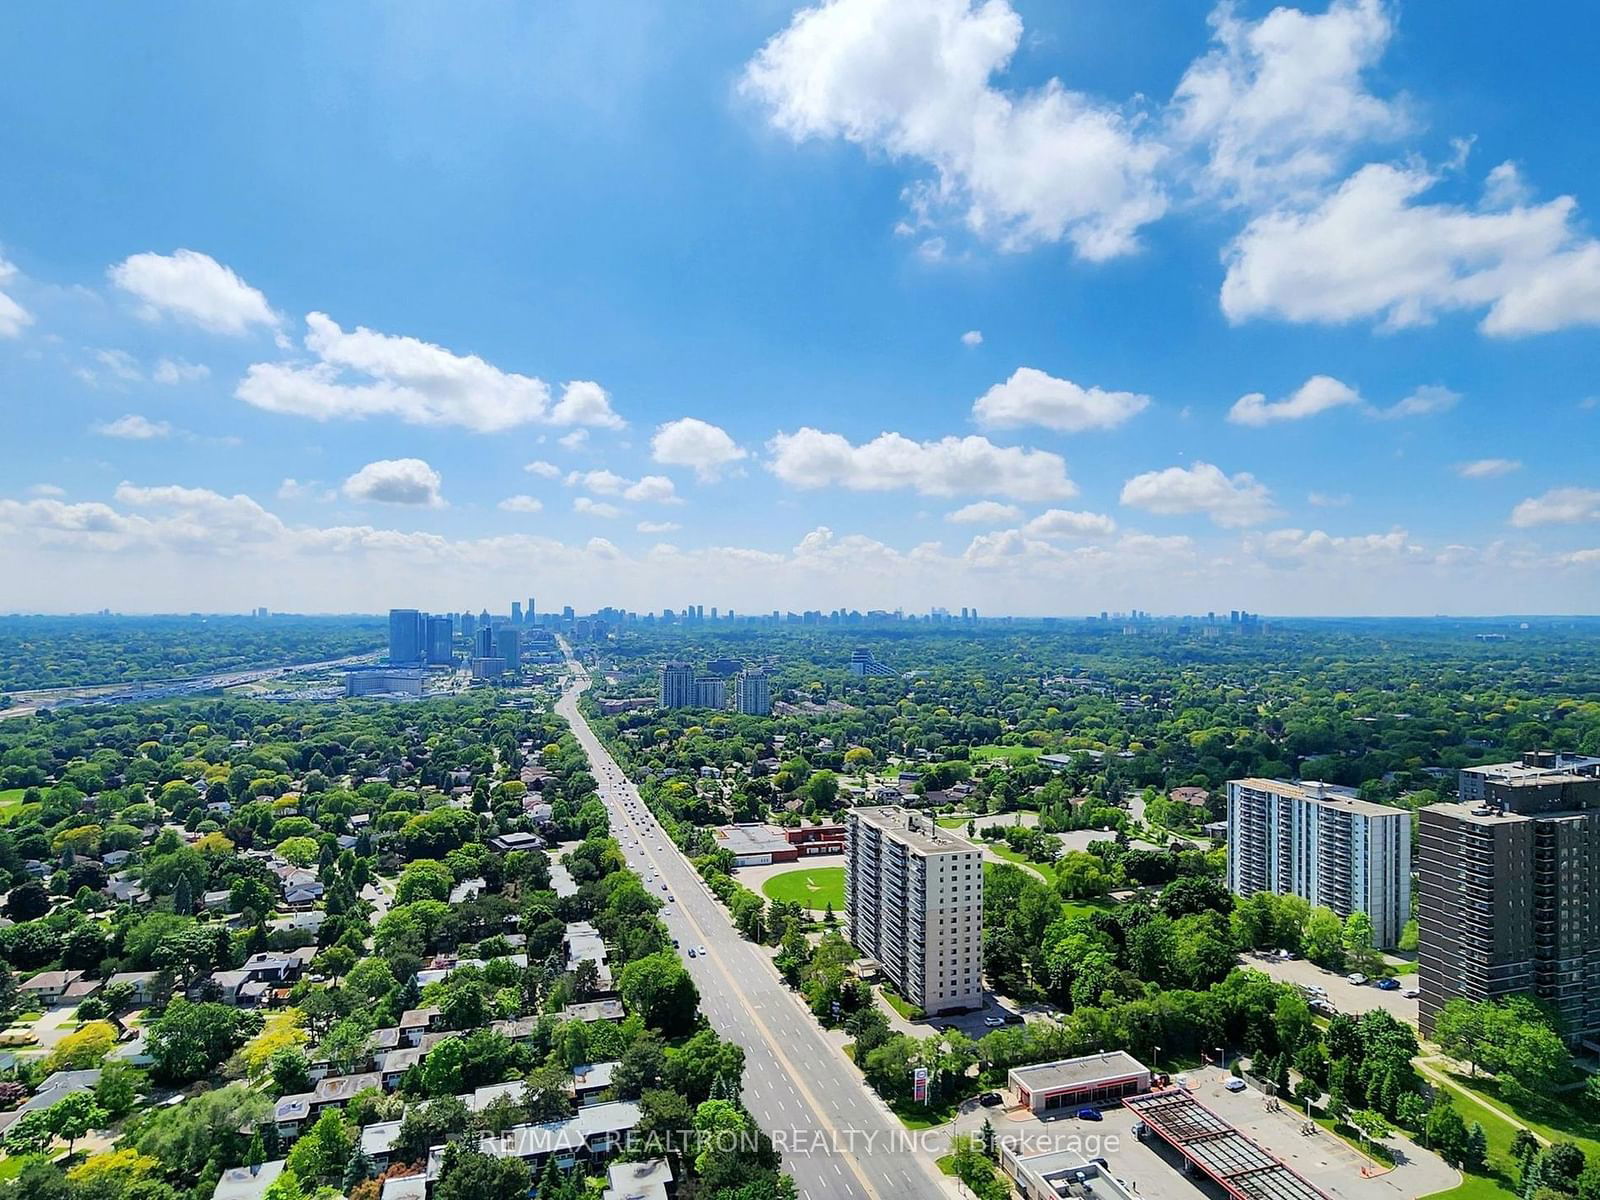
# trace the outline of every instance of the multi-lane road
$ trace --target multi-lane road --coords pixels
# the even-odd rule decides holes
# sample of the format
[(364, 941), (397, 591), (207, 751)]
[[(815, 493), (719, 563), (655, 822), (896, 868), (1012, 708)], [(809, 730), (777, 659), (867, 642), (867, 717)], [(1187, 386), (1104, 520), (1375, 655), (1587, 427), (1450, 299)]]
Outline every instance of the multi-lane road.
[(740, 1044), (746, 1054), (743, 1102), (778, 1145), (804, 1200), (921, 1200), (953, 1194), (928, 1155), (918, 1152), (911, 1135), (867, 1086), (837, 1045), (830, 1041), (778, 975), (765, 949), (742, 939), (694, 869), (661, 828), (578, 709), (578, 697), (591, 681), (582, 666), (568, 659), (575, 678), (556, 705), (589, 757), (615, 835), (631, 866), (665, 905), (661, 917), (679, 944), (701, 996), (701, 1008), (719, 1035)]

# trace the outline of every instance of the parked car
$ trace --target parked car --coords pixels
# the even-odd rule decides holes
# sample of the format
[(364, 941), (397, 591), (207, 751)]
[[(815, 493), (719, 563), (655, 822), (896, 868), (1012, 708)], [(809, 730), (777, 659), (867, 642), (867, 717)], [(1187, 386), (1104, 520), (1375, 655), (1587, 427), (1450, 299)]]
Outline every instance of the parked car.
[(688, 949), (687, 954), (689, 958), (695, 958), (697, 955), (696, 949), (692, 947)]
[(1079, 1109), (1076, 1115), (1080, 1119), (1088, 1121), (1098, 1122), (1103, 1120), (1102, 1114), (1098, 1109), (1091, 1107), (1085, 1107)]
[(1002, 1104), (1002, 1098), (1000, 1093), (991, 1091), (983, 1093), (979, 1098), (980, 1105), (987, 1107), (994, 1107)]
[(1402, 993), (1403, 997), (1409, 999), (1416, 999), (1420, 997), (1420, 990), (1415, 987), (1405, 989)]
[(1398, 980), (1391, 977), (1387, 977), (1377, 981), (1376, 985), (1378, 989), (1387, 991), (1400, 990), (1400, 984)]
[(1230, 1077), (1224, 1085), (1226, 1089), (1231, 1092), (1236, 1093), (1244, 1091), (1248, 1086), (1242, 1078), (1234, 1077)]
[(992, 1016), (984, 1019), (984, 1024), (986, 1027), (995, 1028), (1003, 1026), (1005, 1022), (1004, 1018), (996, 1016)]
[(1364, 986), (1368, 981), (1366, 976), (1358, 972), (1354, 972), (1346, 976), (1347, 982), (1355, 986)]

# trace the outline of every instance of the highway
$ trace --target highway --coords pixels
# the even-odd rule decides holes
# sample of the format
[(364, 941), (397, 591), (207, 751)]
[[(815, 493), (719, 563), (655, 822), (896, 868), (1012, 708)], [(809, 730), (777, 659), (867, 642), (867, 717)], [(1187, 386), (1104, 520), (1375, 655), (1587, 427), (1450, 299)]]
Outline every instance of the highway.
[(953, 1193), (928, 1156), (915, 1150), (911, 1135), (880, 1100), (780, 978), (765, 948), (743, 940), (696, 872), (653, 817), (578, 709), (578, 698), (590, 683), (588, 673), (568, 655), (575, 678), (556, 705), (587, 753), (616, 836), (630, 865), (665, 905), (661, 917), (678, 943), (700, 993), (702, 1010), (718, 1034), (745, 1049), (744, 1104), (778, 1146), (804, 1200), (924, 1200)]

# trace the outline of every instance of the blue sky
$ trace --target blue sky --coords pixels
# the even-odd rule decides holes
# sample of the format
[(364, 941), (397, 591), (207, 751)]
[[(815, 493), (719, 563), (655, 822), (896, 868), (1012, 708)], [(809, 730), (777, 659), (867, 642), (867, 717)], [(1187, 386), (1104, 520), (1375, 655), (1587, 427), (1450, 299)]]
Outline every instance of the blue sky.
[(1491, 3), (1183, 6), (1135, 1), (834, 0), (829, 4), (342, 6), (15, 7), (0, 14), (0, 97), (15, 116), (0, 132), (0, 384), (8, 436), (0, 441), (0, 610), (461, 607), (532, 593), (554, 604), (770, 608), (975, 605), (985, 611), (1552, 612), (1594, 611), (1600, 591), (1599, 265), (1592, 133), (1600, 114), (1585, 57), (1596, 18), (1578, 2), (1515, 12)]

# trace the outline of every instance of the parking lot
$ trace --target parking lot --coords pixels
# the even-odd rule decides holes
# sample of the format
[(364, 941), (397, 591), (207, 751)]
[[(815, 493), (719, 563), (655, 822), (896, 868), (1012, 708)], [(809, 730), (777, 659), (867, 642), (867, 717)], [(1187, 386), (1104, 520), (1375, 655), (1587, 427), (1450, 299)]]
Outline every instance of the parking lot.
[(1389, 991), (1380, 989), (1372, 984), (1356, 985), (1349, 983), (1344, 975), (1328, 971), (1304, 959), (1286, 960), (1263, 956), (1249, 958), (1246, 965), (1263, 970), (1274, 978), (1297, 985), (1310, 984), (1323, 986), (1336, 1011), (1358, 1016), (1373, 1009), (1381, 1008), (1414, 1027), (1418, 1021), (1418, 999), (1405, 997), (1404, 990), (1415, 986), (1416, 975), (1400, 977), (1401, 989)]

